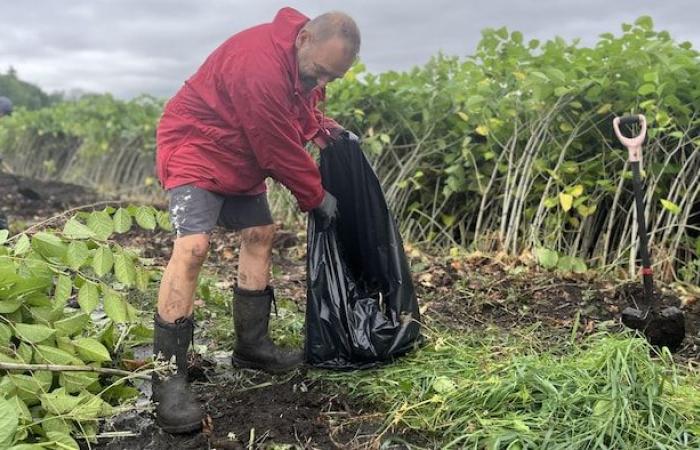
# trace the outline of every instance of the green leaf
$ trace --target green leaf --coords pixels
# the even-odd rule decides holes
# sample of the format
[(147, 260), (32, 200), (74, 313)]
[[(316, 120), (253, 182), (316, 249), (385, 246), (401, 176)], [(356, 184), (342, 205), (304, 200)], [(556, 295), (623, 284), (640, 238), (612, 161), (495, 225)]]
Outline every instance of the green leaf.
[(89, 314), (95, 309), (99, 302), (99, 296), (98, 289), (97, 285), (93, 283), (88, 281), (80, 288), (78, 295), (78, 302), (80, 306), (83, 311)]
[(672, 202), (668, 200), (663, 199), (659, 199), (664, 209), (668, 210), (672, 214), (676, 215), (680, 214), (681, 210), (679, 206)]
[(75, 396), (67, 394), (64, 388), (58, 388), (51, 392), (40, 395), (40, 400), (43, 407), (48, 413), (55, 415), (61, 415), (72, 412), (78, 405), (82, 399), (80, 396)]
[(54, 302), (59, 305), (64, 305), (65, 303), (70, 297), (72, 293), (72, 281), (70, 276), (61, 273), (58, 277), (55, 287), (54, 294)]
[(13, 335), (12, 330), (7, 324), (0, 322), (0, 347), (7, 346), (9, 343), (12, 336)]
[(19, 422), (19, 414), (12, 402), (0, 397), (0, 448), (7, 448), (14, 442), (14, 438)]
[(55, 334), (56, 330), (55, 330), (44, 325), (34, 324), (17, 323), (15, 326), (16, 333), (18, 337), (27, 342), (34, 344), (41, 342), (51, 337)]
[(564, 211), (567, 212), (571, 209), (573, 202), (573, 196), (569, 194), (564, 193), (560, 193), (559, 196), (559, 201)]
[(106, 245), (105, 245), (98, 248), (95, 252), (93, 259), (92, 266), (95, 273), (98, 277), (102, 277), (106, 274), (112, 269), (113, 265), (113, 255), (111, 249)]
[(61, 450), (80, 450), (78, 444), (68, 435), (63, 433), (57, 432), (47, 432), (47, 438), (51, 441), (57, 444)]
[(536, 255), (539, 264), (543, 267), (547, 269), (552, 269), (556, 267), (558, 260), (558, 256), (557, 252), (549, 249), (543, 248), (537, 248), (536, 251)]
[(132, 224), (132, 220), (131, 216), (127, 210), (123, 208), (119, 208), (114, 214), (113, 219), (114, 224), (113, 228), (115, 232), (119, 233), (123, 233), (128, 232), (131, 228)]
[(116, 323), (124, 323), (128, 322), (127, 308), (127, 304), (117, 292), (109, 288), (104, 295), (104, 308), (105, 312), (110, 319)]
[(25, 363), (29, 363), (32, 361), (34, 350), (33, 352), (33, 347), (25, 342), (21, 342), (15, 353), (16, 353), (17, 357)]
[(645, 96), (652, 93), (656, 92), (656, 88), (654, 84), (649, 83), (645, 83), (638, 89), (638, 93), (641, 95)]
[(461, 111), (458, 111), (457, 114), (464, 122), (468, 122), (469, 120), (469, 116), (465, 113)]
[(87, 225), (94, 232), (98, 239), (103, 240), (107, 240), (112, 234), (114, 230), (114, 224), (112, 219), (106, 211), (95, 211), (97, 212), (92, 212), (88, 218)]
[(73, 336), (83, 330), (90, 320), (88, 314), (84, 313), (77, 313), (53, 323), (53, 325), (56, 330), (56, 336)]
[(573, 263), (573, 272), (579, 274), (585, 273), (587, 270), (587, 266), (584, 261), (580, 258), (574, 258)]
[(137, 223), (141, 228), (149, 230), (154, 230), (156, 226), (156, 220), (153, 212), (153, 208), (148, 206), (142, 206), (137, 209), (135, 216), (135, 219)]
[(129, 256), (122, 252), (118, 252), (114, 257), (114, 270), (117, 280), (130, 288), (135, 282), (135, 268), (133, 262)]
[(72, 241), (68, 246), (65, 259), (68, 266), (69, 267), (74, 270), (77, 270), (85, 263), (89, 256), (89, 251), (86, 243), (82, 241)]
[(91, 395), (88, 400), (80, 404), (73, 412), (71, 416), (74, 420), (81, 421), (85, 421), (99, 418), (109, 416), (113, 414), (113, 408), (99, 397), (94, 395)]
[(67, 249), (67, 245), (57, 236), (53, 234), (45, 232), (37, 232), (31, 239), (31, 245), (34, 250), (42, 256), (46, 258), (63, 258)]
[(14, 255), (22, 255), (26, 253), (31, 247), (30, 240), (26, 234), (22, 234), (18, 239), (15, 245), (14, 250)]
[(0, 314), (8, 314), (12, 313), (16, 311), (21, 307), (24, 302), (24, 298), (19, 297), (14, 299), (4, 300), (0, 300)]
[(568, 272), (572, 271), (574, 263), (573, 258), (569, 256), (564, 255), (560, 257), (559, 256), (557, 263), (557, 269), (564, 272)]
[(41, 419), (41, 427), (45, 435), (51, 432), (56, 432), (68, 435), (72, 434), (72, 426), (67, 418), (56, 416), (52, 413), (48, 413)]
[(81, 392), (91, 385), (98, 381), (100, 374), (88, 372), (62, 372), (59, 376), (59, 385), (65, 388), (66, 392), (72, 393)]
[(64, 236), (70, 239), (87, 239), (95, 237), (95, 233), (89, 228), (85, 225), (81, 223), (75, 218), (70, 218), (64, 226), (63, 231)]
[(0, 245), (4, 245), (5, 241), (6, 242), (9, 235), (9, 231), (6, 229), (2, 229), (4, 230), (0, 230)]
[(74, 340), (74, 342), (78, 355), (88, 362), (100, 362), (111, 361), (111, 357), (106, 347), (98, 341), (92, 338), (82, 338)]
[(34, 355), (34, 359), (36, 363), (44, 364), (67, 365), (83, 365), (82, 361), (73, 355), (61, 349), (54, 347), (40, 344), (36, 346), (36, 351)]
[(157, 211), (156, 216), (157, 221), (160, 228), (166, 231), (172, 231), (172, 222), (171, 224), (169, 213), (166, 211)]

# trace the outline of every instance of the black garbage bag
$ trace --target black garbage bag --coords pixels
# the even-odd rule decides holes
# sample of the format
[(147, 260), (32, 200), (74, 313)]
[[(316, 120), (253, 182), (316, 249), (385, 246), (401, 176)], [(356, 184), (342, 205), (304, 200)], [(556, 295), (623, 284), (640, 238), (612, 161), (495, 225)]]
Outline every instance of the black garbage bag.
[(312, 215), (309, 215), (308, 232), (306, 334), (305, 352), (308, 363), (320, 367), (338, 369), (366, 368), (387, 361), (412, 349), (421, 339), (419, 309), (408, 265), (395, 221), (388, 209), (379, 181), (358, 144), (343, 137), (322, 152), (320, 167), (324, 188), (338, 199), (339, 217), (335, 225), (326, 230), (321, 230)]

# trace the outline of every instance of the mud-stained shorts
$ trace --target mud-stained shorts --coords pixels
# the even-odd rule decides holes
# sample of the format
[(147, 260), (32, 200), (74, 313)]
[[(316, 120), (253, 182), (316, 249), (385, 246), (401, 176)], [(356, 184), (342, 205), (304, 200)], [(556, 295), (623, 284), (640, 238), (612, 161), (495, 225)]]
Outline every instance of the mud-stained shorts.
[(272, 217), (267, 200), (266, 193), (255, 195), (238, 195), (226, 196), (207, 191), (191, 185), (185, 185), (168, 190), (170, 219), (177, 236), (196, 234), (209, 233), (218, 225), (230, 230), (239, 230), (255, 226), (268, 225), (273, 223)]

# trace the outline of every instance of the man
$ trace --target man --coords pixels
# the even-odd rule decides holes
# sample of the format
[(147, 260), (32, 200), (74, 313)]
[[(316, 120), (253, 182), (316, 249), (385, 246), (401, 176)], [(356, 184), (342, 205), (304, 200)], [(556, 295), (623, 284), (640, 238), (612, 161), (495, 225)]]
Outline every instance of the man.
[(165, 361), (175, 357), (177, 374), (169, 378), (155, 376), (153, 398), (158, 404), (156, 411), (158, 423), (167, 432), (189, 432), (199, 428), (204, 413), (186, 382), (186, 353), (193, 336), (193, 295), (201, 267), (207, 255), (210, 231), (217, 225), (242, 232), (237, 285), (234, 291), (233, 311), (236, 342), (232, 360), (236, 366), (279, 372), (298, 366), (304, 360), (302, 351), (277, 347), (268, 336), (268, 324), (273, 294), (269, 276), (272, 245), (275, 229), (266, 198), (265, 178), (271, 177), (286, 186), (295, 196), (302, 211), (312, 211), (322, 224), (329, 225), (337, 215), (336, 200), (323, 189), (317, 165), (303, 146), (310, 140), (323, 147), (344, 132), (341, 127), (318, 110), (317, 104), (324, 99), (326, 83), (344, 75), (356, 58), (360, 44), (359, 31), (353, 19), (343, 13), (331, 12), (310, 20), (294, 9), (284, 7), (272, 21), (243, 31), (231, 37), (212, 53), (198, 70), (166, 105), (157, 133), (157, 173), (169, 195), (171, 219), (177, 234), (171, 258), (162, 278), (155, 321), (154, 354)]
[(4, 96), (0, 96), (0, 117), (4, 116), (8, 116), (12, 114), (13, 109), (13, 105), (12, 101), (8, 98)]

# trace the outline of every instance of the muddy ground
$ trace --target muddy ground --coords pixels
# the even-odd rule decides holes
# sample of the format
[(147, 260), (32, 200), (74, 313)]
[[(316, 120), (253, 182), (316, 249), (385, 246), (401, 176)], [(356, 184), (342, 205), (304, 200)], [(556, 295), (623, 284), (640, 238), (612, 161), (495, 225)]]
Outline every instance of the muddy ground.
[[(102, 433), (125, 432), (132, 436), (100, 440), (95, 449), (207, 449), (272, 448), (341, 448), (378, 447), (376, 432), (381, 426), (381, 413), (369, 405), (360, 404), (333, 388), (313, 381), (302, 371), (282, 377), (234, 369), (221, 357), (213, 368), (199, 362), (193, 366), (196, 392), (204, 404), (210, 420), (202, 434), (169, 436), (156, 428), (147, 402), (141, 402), (142, 407), (105, 424)], [(455, 258), (437, 256), (406, 246), (424, 319), (428, 324), (472, 333), (495, 328), (507, 333), (514, 329), (527, 330), (539, 339), (568, 340), (574, 327), (580, 339), (600, 329), (621, 329), (620, 312), (640, 297), (639, 283), (617, 283), (588, 274), (563, 276), (540, 270), (527, 257), (519, 260), (478, 255)], [(0, 195), (4, 200), (1, 208), (10, 218), (10, 228), (23, 229), (73, 207), (95, 203), (100, 197), (80, 186), (39, 182), (0, 173)], [(305, 295), (305, 237), (302, 227), (288, 229), (280, 225), (273, 258), (273, 277), (278, 297), (292, 300), (303, 312)], [(212, 235), (210, 256), (206, 268), (207, 274), (217, 280), (217, 287), (225, 291), (234, 284), (238, 245), (236, 235), (218, 231)], [(665, 305), (682, 307), (686, 315), (687, 336), (676, 356), (683, 363), (698, 364), (700, 305), (693, 297), (678, 298), (660, 284), (658, 290)], [(134, 231), (119, 237), (119, 243), (137, 248), (156, 265), (164, 265), (169, 255), (172, 236), (166, 232)], [(218, 354), (225, 354), (232, 342), (221, 342)], [(198, 325), (206, 330), (211, 318), (205, 315)], [(207, 309), (207, 298), (197, 298), (198, 307)], [(216, 350), (217, 342), (207, 346)], [(382, 448), (402, 448), (398, 445)]]

